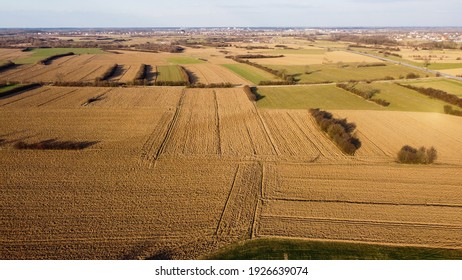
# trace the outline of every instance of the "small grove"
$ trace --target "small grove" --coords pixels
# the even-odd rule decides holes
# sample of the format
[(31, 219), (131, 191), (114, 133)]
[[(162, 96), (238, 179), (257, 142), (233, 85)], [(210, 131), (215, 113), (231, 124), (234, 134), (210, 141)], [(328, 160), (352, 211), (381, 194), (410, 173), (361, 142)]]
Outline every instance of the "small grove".
[(361, 147), (361, 141), (352, 134), (356, 128), (356, 123), (348, 123), (346, 119), (339, 119), (333, 118), (332, 114), (326, 111), (323, 111), (319, 109), (310, 109), (309, 111), (314, 118), (319, 127), (322, 131), (326, 132), (336, 145), (346, 154), (350, 155), (354, 155), (356, 151)]
[(416, 164), (430, 164), (434, 162), (437, 158), (437, 150), (433, 147), (428, 148), (422, 147), (417, 149), (408, 145), (404, 145), (398, 153), (397, 159), (399, 163)]

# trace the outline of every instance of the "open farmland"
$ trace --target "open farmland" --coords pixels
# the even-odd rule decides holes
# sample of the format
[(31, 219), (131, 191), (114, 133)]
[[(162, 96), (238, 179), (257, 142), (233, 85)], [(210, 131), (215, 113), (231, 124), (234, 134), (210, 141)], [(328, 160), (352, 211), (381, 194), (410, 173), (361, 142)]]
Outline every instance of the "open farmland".
[(381, 62), (380, 60), (373, 58), (343, 51), (336, 51), (328, 52), (322, 49), (294, 50), (275, 50), (268, 53), (275, 54), (281, 54), (285, 56), (278, 58), (273, 58), (253, 59), (252, 61), (259, 64), (268, 65), (308, 65), (345, 63), (353, 63), (357, 62), (362, 63), (374, 63)]
[(430, 167), (419, 167), (392, 165), (376, 166), (359, 165), (353, 166), (333, 166), (300, 164), (292, 165), (278, 164), (271, 167), (271, 171), (264, 173), (274, 177), (265, 181), (260, 210), (260, 220), (255, 235), (263, 237), (280, 237), (285, 236), (314, 239), (333, 240), (353, 240), (357, 242), (372, 242), (386, 244), (433, 246), (449, 248), (462, 248), (459, 234), (462, 224), (460, 187), (462, 182), (459, 175), (459, 167), (452, 166)]
[(338, 64), (294, 65), (265, 65), (268, 67), (277, 70), (286, 70), (288, 74), (295, 75), (295, 79), (300, 83), (314, 83), (337, 82), (341, 82), (354, 80), (359, 81), (394, 79), (401, 79), (406, 77), (410, 73), (414, 73), (422, 77), (428, 76), (428, 74), (414, 69), (410, 69), (404, 66), (387, 64), (386, 66), (364, 67), (358, 67), (358, 65), (369, 65), (366, 63), (337, 63)]
[[(462, 117), (442, 114), (445, 103), (400, 86), (393, 80), (414, 72), (423, 78), (428, 74), (403, 65), (394, 65), (369, 57), (348, 52), (346, 42), (312, 41), (310, 37), (277, 36), (266, 42), (207, 41), (207, 35), (189, 43), (183, 35), (164, 36), (153, 43), (176, 39), (185, 49), (181, 54), (149, 50), (149, 37), (125, 35), (117, 38), (131, 38), (122, 42), (124, 50), (96, 51), (57, 58), (47, 65), (32, 63), (37, 57), (61, 52), (65, 49), (34, 50), (30, 52), (0, 48), (0, 60), (10, 57), (32, 61), (0, 72), (0, 93), (12, 87), (5, 82), (42, 83), (35, 88), (0, 98), (0, 237), (1, 242), (0, 259), (191, 259), (200, 258), (239, 241), (279, 238), (298, 239), (304, 242), (325, 241), (366, 246), (386, 245), (427, 247), (437, 251), (442, 248), (462, 250), (460, 235), (462, 228)], [(310, 113), (309, 108), (328, 110), (335, 117), (357, 125), (350, 133), (362, 143), (354, 156), (344, 154), (331, 139), (330, 131), (324, 132)], [(231, 60), (232, 55), (285, 55), (280, 58), (251, 59), (256, 63), (293, 74), (302, 84), (248, 88), (263, 81), (286, 82), (259, 68)], [(398, 164), (395, 156), (403, 145), (435, 147), (439, 156), (433, 165)], [(338, 87), (333, 83), (352, 80), (369, 81), (355, 83), (356, 87), (366, 91), (381, 90), (374, 95), (391, 103), (387, 108)], [(398, 82), (440, 88), (461, 96), (458, 81), (432, 77)], [(107, 83), (93, 83), (110, 69), (115, 70), (105, 78)], [(187, 87), (188, 78), (202, 88)], [(220, 88), (220, 83), (231, 83), (231, 88)], [(142, 77), (133, 82), (141, 68)], [(134, 50), (140, 43), (144, 52)]]
[(184, 66), (186, 70), (193, 74), (195, 82), (206, 84), (219, 83), (244, 84), (249, 84), (250, 82), (246, 80), (237, 74), (226, 68), (222, 66), (208, 63), (201, 64), (187, 65)]
[(279, 78), (265, 71), (246, 64), (225, 64), (223, 66), (234, 72), (242, 77), (247, 80), (255, 84), (258, 84), (263, 81), (268, 81), (279, 80)]
[(439, 153), (439, 158), (438, 162), (451, 163), (456, 164), (462, 162), (462, 150), (458, 148), (462, 145), (462, 118), (459, 117), (435, 113), (401, 112), (388, 112), (376, 111), (372, 112), (358, 111), (334, 111), (341, 117), (345, 117), (354, 122), (358, 125), (358, 130), (359, 138), (363, 140), (363, 147), (359, 149), (357, 154), (359, 158), (369, 159), (386, 155), (392, 160), (402, 146), (406, 145), (417, 146), (435, 146)]
[(20, 64), (31, 64), (36, 63), (41, 60), (54, 55), (67, 53), (72, 52), (76, 55), (85, 54), (100, 54), (105, 52), (100, 49), (94, 48), (38, 48), (25, 52), (26, 56), (14, 60), (15, 63)]
[(159, 82), (185, 82), (187, 81), (187, 77), (185, 75), (182, 71), (180, 67), (175, 65), (170, 65), (172, 66), (158, 66), (157, 69), (157, 77), (156, 81)]
[(450, 104), (445, 102), (426, 96), (415, 91), (398, 85), (394, 83), (377, 83), (365, 84), (357, 84), (355, 87), (366, 91), (374, 89), (381, 91), (373, 96), (375, 98), (379, 98), (390, 102), (390, 105), (385, 108), (388, 110), (411, 111), (416, 112), (437, 112), (444, 113), (443, 107)]
[(258, 92), (262, 97), (257, 103), (258, 108), (279, 109), (307, 109), (311, 108), (334, 109), (352, 109), (375, 110), (381, 110), (384, 108), (374, 103), (366, 101), (360, 97), (338, 88), (334, 85), (318, 85), (314, 86), (280, 87), (259, 87)]
[(438, 79), (436, 80), (422, 80), (411, 82), (405, 83), (418, 87), (433, 88), (445, 91), (448, 93), (456, 95), (462, 97), (462, 82), (454, 80), (446, 79)]

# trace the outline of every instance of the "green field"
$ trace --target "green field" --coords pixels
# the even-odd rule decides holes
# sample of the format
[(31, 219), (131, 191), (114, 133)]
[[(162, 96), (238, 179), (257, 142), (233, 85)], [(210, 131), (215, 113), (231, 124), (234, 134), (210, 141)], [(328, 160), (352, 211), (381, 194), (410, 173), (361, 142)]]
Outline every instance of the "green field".
[(167, 61), (171, 63), (178, 64), (198, 64), (206, 62), (204, 61), (196, 58), (190, 57), (171, 57), (173, 58), (168, 58)]
[(434, 70), (438, 70), (453, 69), (462, 68), (462, 63), (431, 63), (428, 67), (428, 69)]
[(440, 79), (436, 80), (421, 80), (409, 82), (405, 83), (408, 84), (419, 87), (432, 88), (442, 90), (455, 95), (462, 96), (462, 82), (454, 80), (446, 79)]
[(30, 56), (20, 58), (13, 61), (14, 63), (19, 64), (29, 64), (36, 63), (41, 60), (54, 55), (68, 53), (73, 51), (76, 55), (81, 54), (101, 54), (105, 52), (101, 49), (95, 48), (37, 48), (30, 51)]
[(242, 77), (255, 84), (259, 84), (262, 81), (267, 81), (280, 80), (279, 78), (265, 71), (246, 64), (225, 64), (223, 66), (229, 69)]
[(338, 242), (332, 242), (312, 241), (289, 239), (256, 239), (228, 246), (213, 254), (205, 257), (204, 259), (215, 260), (282, 260), (286, 258), (292, 260), (462, 260), (462, 250), (417, 247), (391, 246), (369, 244)]
[(12, 85), (0, 86), (0, 95), (5, 92), (21, 86), (23, 85), (21, 84), (16, 84)]
[(258, 87), (258, 93), (264, 97), (257, 102), (258, 108), (279, 109), (299, 109), (318, 108), (335, 110), (351, 110), (355, 109), (362, 110), (382, 110), (384, 108), (372, 102), (367, 101), (360, 97), (338, 88), (334, 85), (317, 85), (315, 86), (303, 86), (281, 87)]
[(283, 65), (265, 65), (273, 69), (280, 70), (285, 69), (288, 74), (296, 75), (296, 79), (298, 79), (300, 83), (311, 83), (334, 82), (340, 82), (354, 80), (360, 81), (385, 79), (387, 77), (392, 77), (395, 79), (403, 78), (409, 73), (415, 73), (423, 77), (429, 74), (413, 69), (410, 69), (406, 67), (397, 65), (393, 65), (370, 67), (357, 67), (358, 63), (340, 63), (338, 64), (324, 64), (304, 66), (302, 65), (295, 66)]
[(370, 84), (358, 84), (357, 88), (365, 90), (372, 89), (378, 89), (381, 91), (373, 97), (383, 99), (391, 103), (387, 108), (388, 110), (422, 112), (437, 112), (444, 113), (443, 107), (450, 104), (439, 100), (428, 97), (413, 90), (402, 87), (394, 83), (374, 83)]
[(157, 70), (158, 74), (157, 79), (156, 81), (161, 82), (166, 82), (170, 81), (175, 82), (181, 82), (185, 81), (185, 78), (179, 66), (175, 65), (171, 65), (169, 66), (157, 66)]

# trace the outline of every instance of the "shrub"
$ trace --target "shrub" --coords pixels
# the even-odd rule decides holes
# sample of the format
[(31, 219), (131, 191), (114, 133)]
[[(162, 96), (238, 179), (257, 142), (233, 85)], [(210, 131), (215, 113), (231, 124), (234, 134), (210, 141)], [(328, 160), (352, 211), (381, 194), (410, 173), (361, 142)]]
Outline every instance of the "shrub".
[(420, 76), (414, 73), (409, 73), (406, 75), (406, 79), (415, 79), (420, 78)]
[(426, 147), (421, 147), (418, 149), (412, 147), (408, 145), (404, 145), (398, 153), (398, 162), (402, 163), (417, 164), (430, 164), (434, 162), (437, 158), (437, 151), (434, 147), (430, 147), (429, 149), (424, 148)]

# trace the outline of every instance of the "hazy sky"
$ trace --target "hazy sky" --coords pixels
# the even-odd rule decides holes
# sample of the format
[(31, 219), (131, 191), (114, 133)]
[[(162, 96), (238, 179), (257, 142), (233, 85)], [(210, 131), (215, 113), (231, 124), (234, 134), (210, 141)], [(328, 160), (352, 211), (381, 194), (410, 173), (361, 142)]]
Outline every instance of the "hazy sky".
[(462, 26), (462, 0), (322, 0), (318, 1), (288, 0), (282, 1), (266, 0), (195, 0), (191, 1), (181, 0), (70, 0), (16, 0), (12, 1), (0, 0), (0, 27), (159, 27), (230, 26), (324, 26), (328, 27), (337, 26)]

